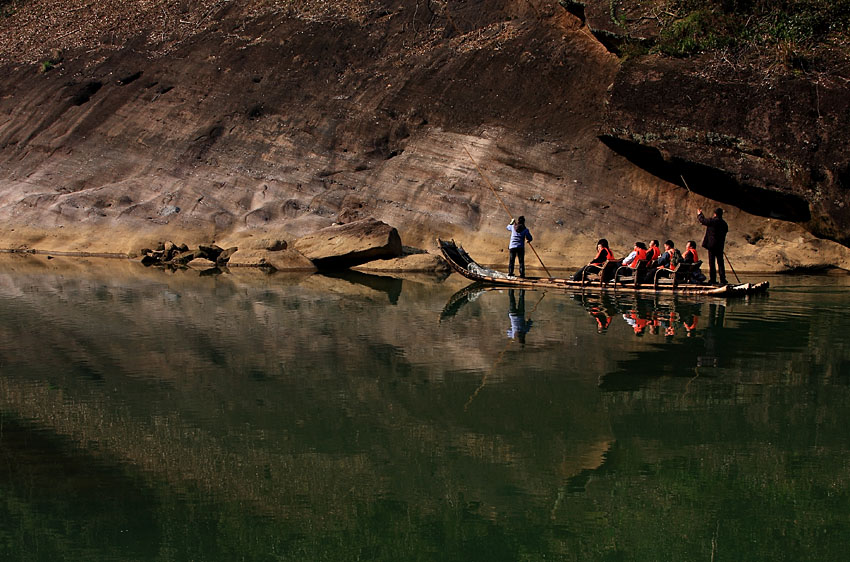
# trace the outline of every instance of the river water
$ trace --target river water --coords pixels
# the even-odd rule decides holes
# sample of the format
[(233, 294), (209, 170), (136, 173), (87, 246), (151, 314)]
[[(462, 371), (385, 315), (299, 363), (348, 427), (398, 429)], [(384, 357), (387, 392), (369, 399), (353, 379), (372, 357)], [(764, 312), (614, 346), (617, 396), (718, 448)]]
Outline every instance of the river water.
[(460, 277), (294, 276), (247, 271), (206, 277), (192, 271), (167, 272), (114, 261), (46, 259), (38, 256), (4, 256), (0, 264), (0, 557), (4, 560), (259, 560), (486, 561), (589, 560), (840, 560), (850, 549), (850, 317), (850, 276), (772, 277), (768, 295), (731, 300), (612, 297), (556, 292), (469, 289)]

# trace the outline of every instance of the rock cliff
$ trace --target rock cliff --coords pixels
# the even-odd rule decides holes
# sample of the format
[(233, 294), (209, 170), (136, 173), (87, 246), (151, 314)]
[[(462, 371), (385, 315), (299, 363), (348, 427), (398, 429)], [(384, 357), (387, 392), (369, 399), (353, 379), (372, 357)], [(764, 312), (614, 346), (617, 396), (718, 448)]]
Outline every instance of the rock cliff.
[(476, 162), (513, 215), (526, 215), (539, 254), (549, 268), (572, 267), (588, 259), (598, 237), (609, 237), (616, 252), (625, 252), (636, 239), (700, 239), (695, 209), (725, 206), (732, 229), (726, 251), (738, 271), (849, 266), (846, 194), (848, 158), (839, 150), (848, 119), (846, 80), (791, 78), (766, 87), (757, 77), (738, 74), (723, 81), (695, 70), (698, 63), (651, 56), (623, 63), (582, 5), (545, 0), (484, 0), (472, 3), (417, 0), (277, 3), (268, 1), (90, 3), (70, 0), (59, 9), (44, 0), (5, 2), (0, 27), (0, 248), (126, 254), (166, 239), (231, 247), (251, 236), (299, 237), (333, 224), (374, 217), (398, 228), (403, 244), (432, 248), (434, 236), (455, 237), (481, 262), (505, 262), (507, 214), (481, 176)]

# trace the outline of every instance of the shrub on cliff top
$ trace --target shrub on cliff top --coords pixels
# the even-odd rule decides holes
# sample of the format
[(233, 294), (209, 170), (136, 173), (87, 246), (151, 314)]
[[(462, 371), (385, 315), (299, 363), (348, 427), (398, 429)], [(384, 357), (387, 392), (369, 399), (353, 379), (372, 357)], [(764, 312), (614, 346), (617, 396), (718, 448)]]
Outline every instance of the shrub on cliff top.
[(850, 40), (850, 0), (675, 0), (667, 6), (667, 13), (674, 16), (663, 21), (655, 51), (675, 56), (685, 56), (726, 47), (759, 47), (780, 45), (795, 48), (809, 48), (820, 44), (832, 42), (846, 45)]

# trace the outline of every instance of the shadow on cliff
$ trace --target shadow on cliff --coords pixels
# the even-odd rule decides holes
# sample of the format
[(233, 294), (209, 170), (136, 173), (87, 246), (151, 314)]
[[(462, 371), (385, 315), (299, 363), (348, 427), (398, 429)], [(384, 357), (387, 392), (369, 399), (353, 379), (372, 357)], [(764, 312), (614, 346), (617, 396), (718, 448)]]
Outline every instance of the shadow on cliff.
[(800, 223), (808, 222), (812, 217), (808, 202), (800, 196), (762, 188), (737, 181), (732, 174), (723, 170), (685, 160), (677, 157), (665, 158), (661, 151), (656, 148), (602, 134), (599, 139), (607, 146), (641, 168), (666, 181), (683, 187), (707, 198), (736, 207), (754, 215)]

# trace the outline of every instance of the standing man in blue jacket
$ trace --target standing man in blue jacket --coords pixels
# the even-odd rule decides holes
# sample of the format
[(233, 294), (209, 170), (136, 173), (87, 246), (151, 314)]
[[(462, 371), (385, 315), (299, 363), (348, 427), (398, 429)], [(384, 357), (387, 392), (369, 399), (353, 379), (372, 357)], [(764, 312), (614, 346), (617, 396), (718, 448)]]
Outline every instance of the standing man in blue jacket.
[(515, 260), (519, 260), (519, 277), (525, 277), (524, 253), (525, 247), (525, 241), (531, 242), (533, 239), (531, 233), (525, 225), (525, 220), (524, 216), (519, 216), (517, 220), (512, 219), (506, 229), (511, 232), (509, 247), (510, 257), (508, 275), (514, 276), (514, 268)]
[(709, 268), (709, 284), (716, 284), (716, 275), (719, 274), (720, 282), (723, 285), (727, 284), (725, 272), (724, 251), (725, 241), (728, 230), (728, 225), (723, 219), (723, 208), (717, 208), (712, 218), (709, 219), (705, 218), (701, 209), (698, 210), (698, 219), (701, 224), (706, 226), (706, 230), (702, 245), (708, 252)]

